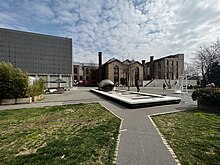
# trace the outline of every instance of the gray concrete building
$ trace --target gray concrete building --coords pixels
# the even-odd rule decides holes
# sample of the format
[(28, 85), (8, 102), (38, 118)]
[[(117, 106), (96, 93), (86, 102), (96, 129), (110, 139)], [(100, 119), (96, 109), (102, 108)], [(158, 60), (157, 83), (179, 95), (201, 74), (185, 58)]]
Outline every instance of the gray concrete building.
[[(5, 61), (10, 62), (16, 67), (18, 67), (25, 71), (28, 71), (30, 76), (32, 76), (45, 79), (48, 82), (53, 81), (60, 78), (67, 82), (60, 85), (66, 87), (72, 87), (72, 73), (73, 69), (72, 60), (73, 62), (72, 55), (72, 38), (67, 38), (35, 33), (21, 31), (8, 29), (0, 28), (0, 61)], [(46, 87), (53, 87), (57, 86), (57, 84), (48, 83)]]

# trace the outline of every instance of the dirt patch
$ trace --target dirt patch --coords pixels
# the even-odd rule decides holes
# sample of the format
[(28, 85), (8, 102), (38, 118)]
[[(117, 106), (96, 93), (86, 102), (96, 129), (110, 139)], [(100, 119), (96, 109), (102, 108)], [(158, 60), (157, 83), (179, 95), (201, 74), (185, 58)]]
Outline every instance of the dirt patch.
[(21, 151), (15, 156), (27, 155), (36, 153), (38, 149), (42, 148), (46, 146), (46, 143), (44, 143), (40, 145), (35, 147), (36, 148), (28, 148), (30, 149), (26, 148), (22, 148), (21, 150), (23, 151)]

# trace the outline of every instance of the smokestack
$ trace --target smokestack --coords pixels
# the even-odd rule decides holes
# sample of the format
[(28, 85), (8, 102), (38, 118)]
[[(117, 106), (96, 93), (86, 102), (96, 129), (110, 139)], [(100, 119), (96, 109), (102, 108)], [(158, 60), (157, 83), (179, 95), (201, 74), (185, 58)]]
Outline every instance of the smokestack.
[(154, 56), (150, 56), (150, 78), (153, 79), (154, 79), (154, 60), (153, 62)]
[(142, 60), (143, 72), (143, 80), (147, 79), (145, 77), (145, 60)]
[(102, 79), (102, 52), (98, 52), (99, 60), (99, 83)]
[(154, 56), (150, 56), (150, 62), (152, 62), (154, 58)]

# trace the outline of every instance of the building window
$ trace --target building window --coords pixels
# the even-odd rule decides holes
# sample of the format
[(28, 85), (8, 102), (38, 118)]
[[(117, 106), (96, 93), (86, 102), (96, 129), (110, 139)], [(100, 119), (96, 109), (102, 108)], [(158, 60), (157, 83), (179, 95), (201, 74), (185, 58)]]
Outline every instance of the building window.
[(83, 80), (83, 76), (80, 76), (80, 80)]
[(114, 67), (114, 83), (120, 82), (119, 81), (119, 68), (116, 64)]
[(171, 61), (171, 65), (172, 69), (171, 67), (172, 80), (174, 79), (174, 63), (175, 62)]
[(86, 68), (86, 74), (89, 74), (89, 70), (90, 69)]
[(77, 80), (77, 76), (75, 74), (74, 79), (75, 80)]
[(139, 80), (139, 68), (137, 66), (135, 69), (135, 81)]
[(176, 78), (177, 80), (179, 76), (178, 71), (178, 60), (176, 63)]
[(159, 61), (158, 64), (158, 78), (161, 79), (161, 61)]
[(74, 67), (74, 74), (77, 74), (77, 67)]
[(146, 75), (149, 76), (150, 74), (150, 67), (147, 67), (146, 70)]
[(169, 79), (171, 77), (169, 76), (170, 74), (169, 61), (167, 59), (166, 64), (167, 75), (167, 79)]

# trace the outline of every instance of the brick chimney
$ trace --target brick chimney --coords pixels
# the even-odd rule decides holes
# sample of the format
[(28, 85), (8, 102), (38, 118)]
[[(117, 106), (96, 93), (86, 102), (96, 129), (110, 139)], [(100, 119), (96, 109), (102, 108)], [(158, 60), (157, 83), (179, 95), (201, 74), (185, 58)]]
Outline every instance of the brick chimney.
[(99, 83), (102, 79), (102, 52), (98, 52), (99, 60)]
[(143, 72), (143, 80), (147, 79), (145, 78), (146, 74), (145, 71), (146, 73), (145, 69), (146, 71), (145, 67), (146, 69), (145, 64), (145, 60), (142, 60)]

